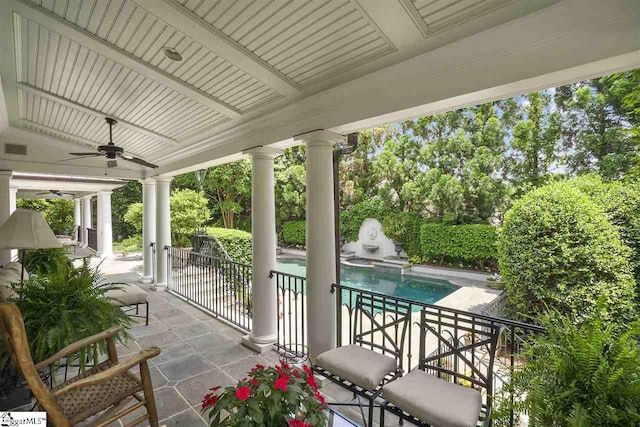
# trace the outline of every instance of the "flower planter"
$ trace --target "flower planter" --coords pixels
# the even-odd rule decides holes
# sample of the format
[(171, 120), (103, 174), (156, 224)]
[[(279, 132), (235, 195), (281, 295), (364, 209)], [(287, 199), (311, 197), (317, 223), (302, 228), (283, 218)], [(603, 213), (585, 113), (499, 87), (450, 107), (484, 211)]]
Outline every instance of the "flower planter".
[(403, 251), (405, 243), (401, 242), (394, 242), (394, 250), (396, 253), (396, 257), (399, 258), (400, 258), (400, 253)]

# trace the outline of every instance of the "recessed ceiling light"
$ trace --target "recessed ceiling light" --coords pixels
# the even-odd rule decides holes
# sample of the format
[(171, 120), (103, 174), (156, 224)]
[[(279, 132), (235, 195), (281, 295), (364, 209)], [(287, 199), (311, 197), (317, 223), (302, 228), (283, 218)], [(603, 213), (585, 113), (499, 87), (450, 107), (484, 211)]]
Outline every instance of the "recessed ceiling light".
[(163, 54), (170, 60), (179, 62), (183, 60), (183, 59), (182, 55), (174, 48), (167, 47), (163, 48)]

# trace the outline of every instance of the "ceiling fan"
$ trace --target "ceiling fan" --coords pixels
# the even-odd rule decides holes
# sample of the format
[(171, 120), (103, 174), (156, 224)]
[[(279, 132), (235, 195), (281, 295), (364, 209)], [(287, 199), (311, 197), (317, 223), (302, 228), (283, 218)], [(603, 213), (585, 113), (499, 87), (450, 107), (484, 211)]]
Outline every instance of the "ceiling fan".
[(59, 190), (47, 190), (49, 191), (38, 193), (35, 194), (39, 196), (42, 195), (53, 195), (61, 197), (68, 196), (72, 196), (75, 194), (69, 193), (64, 193)]
[(109, 126), (109, 143), (106, 145), (97, 146), (98, 153), (92, 152), (70, 153), (70, 155), (79, 156), (74, 158), (62, 160), (65, 161), (76, 160), (82, 158), (105, 156), (108, 168), (112, 168), (117, 167), (117, 159), (120, 158), (126, 161), (132, 162), (150, 168), (157, 168), (159, 167), (140, 158), (125, 154), (123, 148), (115, 145), (112, 138), (112, 128), (117, 122), (117, 120), (107, 117), (105, 119)]

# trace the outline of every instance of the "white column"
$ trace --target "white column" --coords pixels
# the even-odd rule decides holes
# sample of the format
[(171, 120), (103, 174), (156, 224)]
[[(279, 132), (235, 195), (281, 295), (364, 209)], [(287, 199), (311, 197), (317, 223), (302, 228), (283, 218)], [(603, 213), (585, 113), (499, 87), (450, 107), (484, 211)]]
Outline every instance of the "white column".
[(140, 280), (143, 283), (152, 283), (153, 279), (153, 252), (150, 244), (156, 242), (156, 183), (152, 178), (139, 181), (142, 183), (143, 211), (143, 221), (142, 225), (143, 243), (143, 274)]
[(243, 343), (257, 351), (262, 352), (272, 349), (272, 344), (277, 341), (277, 292), (274, 279), (269, 278), (270, 271), (276, 269), (276, 248), (277, 244), (275, 216), (274, 181), (274, 158), (281, 154), (281, 150), (263, 147), (246, 151), (252, 158), (252, 196), (251, 200), (252, 208), (252, 288), (253, 296), (252, 331), (250, 335), (243, 338)]
[(71, 236), (78, 241), (80, 234), (81, 236), (82, 224), (81, 201), (79, 198), (75, 198), (74, 200), (73, 198), (74, 204), (74, 218), (73, 223), (75, 228), (77, 225), (77, 231), (75, 236)]
[(303, 140), (306, 144), (306, 274), (307, 319), (309, 356), (312, 363), (319, 354), (336, 347), (336, 308), (334, 295), (330, 293), (331, 285), (336, 282), (335, 271), (335, 234), (333, 183), (333, 150), (336, 143), (345, 140), (342, 135), (326, 131), (315, 131), (296, 137), (297, 140)]
[[(10, 216), (16, 210), (17, 206), (17, 188), (10, 186), (10, 199), (9, 204)], [(18, 250), (16, 249), (12, 249), (10, 255), (11, 260), (13, 261), (18, 260)]]
[(155, 177), (156, 185), (156, 228), (157, 262), (156, 281), (151, 289), (158, 291), (165, 290), (168, 284), (167, 269), (167, 252), (164, 247), (171, 245), (170, 203), (170, 177)]
[(82, 247), (88, 247), (88, 228), (92, 228), (92, 219), (91, 202), (92, 196), (84, 196), (82, 199)]
[(111, 198), (111, 191), (100, 191), (97, 195), (97, 255), (103, 258), (113, 256), (112, 247), (112, 221)]
[[(13, 172), (5, 170), (0, 170), (0, 227), (8, 219), (12, 212), (11, 205), (11, 180)], [(3, 266), (11, 262), (11, 249), (0, 249), (0, 266)]]

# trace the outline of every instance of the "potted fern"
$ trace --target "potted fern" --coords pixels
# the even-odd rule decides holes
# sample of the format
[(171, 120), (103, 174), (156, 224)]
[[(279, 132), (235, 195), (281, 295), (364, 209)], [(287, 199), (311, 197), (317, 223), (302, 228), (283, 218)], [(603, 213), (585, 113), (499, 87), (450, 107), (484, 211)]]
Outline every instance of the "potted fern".
[[(91, 268), (87, 258), (78, 269), (66, 264), (48, 274), (35, 274), (23, 283), (13, 283), (12, 287), (17, 296), (10, 301), (17, 305), (22, 314), (32, 356), (36, 363), (47, 358), (68, 345), (117, 325), (127, 328), (131, 323), (131, 319), (104, 294), (108, 291), (126, 284), (106, 283), (98, 269)], [(95, 360), (105, 349), (95, 346), (77, 353), (78, 361), (82, 369), (87, 360)], [(9, 359), (8, 348), (0, 341), (0, 367), (7, 366)], [(127, 333), (123, 332), (115, 339), (122, 341), (127, 338)]]

